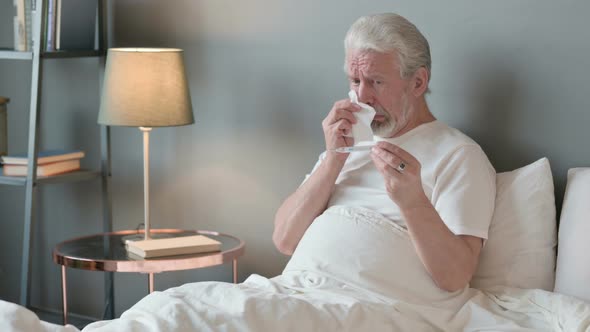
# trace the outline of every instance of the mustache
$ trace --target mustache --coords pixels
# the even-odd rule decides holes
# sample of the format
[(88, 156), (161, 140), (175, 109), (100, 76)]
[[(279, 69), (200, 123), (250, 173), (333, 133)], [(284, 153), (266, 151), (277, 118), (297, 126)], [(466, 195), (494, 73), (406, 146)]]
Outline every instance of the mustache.
[(387, 117), (388, 117), (389, 113), (385, 112), (381, 107), (374, 107), (375, 111), (376, 111), (376, 115), (381, 115)]

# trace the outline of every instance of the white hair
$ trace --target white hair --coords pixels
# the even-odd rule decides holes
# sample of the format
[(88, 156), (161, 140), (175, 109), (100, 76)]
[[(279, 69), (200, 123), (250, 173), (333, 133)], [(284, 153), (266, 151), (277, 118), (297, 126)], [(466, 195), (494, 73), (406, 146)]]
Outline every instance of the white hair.
[(348, 31), (344, 40), (345, 52), (347, 53), (351, 50), (370, 50), (382, 53), (397, 52), (400, 66), (400, 77), (407, 78), (414, 74), (419, 68), (423, 67), (427, 70), (429, 79), (431, 75), (431, 63), (430, 48), (427, 40), (416, 27), (416, 26), (403, 17), (393, 13), (384, 13), (360, 17), (355, 21)]

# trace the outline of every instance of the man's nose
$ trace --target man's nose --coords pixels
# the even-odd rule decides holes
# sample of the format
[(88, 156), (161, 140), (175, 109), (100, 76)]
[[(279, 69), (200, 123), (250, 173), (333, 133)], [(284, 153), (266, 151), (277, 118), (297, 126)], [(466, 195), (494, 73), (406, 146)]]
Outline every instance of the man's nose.
[(359, 85), (357, 93), (359, 102), (361, 102), (372, 106), (374, 102), (374, 94), (371, 86), (365, 83), (361, 82)]

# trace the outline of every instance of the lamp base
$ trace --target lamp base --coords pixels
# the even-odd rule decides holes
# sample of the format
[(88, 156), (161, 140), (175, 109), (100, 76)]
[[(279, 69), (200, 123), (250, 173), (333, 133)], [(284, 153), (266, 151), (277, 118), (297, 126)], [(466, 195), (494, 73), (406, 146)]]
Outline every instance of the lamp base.
[[(138, 233), (136, 234), (132, 234), (124, 236), (121, 239), (124, 244), (129, 243), (127, 242), (132, 242), (145, 240), (145, 237), (143, 233)], [(175, 237), (174, 234), (160, 233), (151, 233), (149, 238), (152, 239), (157, 239), (170, 238)]]

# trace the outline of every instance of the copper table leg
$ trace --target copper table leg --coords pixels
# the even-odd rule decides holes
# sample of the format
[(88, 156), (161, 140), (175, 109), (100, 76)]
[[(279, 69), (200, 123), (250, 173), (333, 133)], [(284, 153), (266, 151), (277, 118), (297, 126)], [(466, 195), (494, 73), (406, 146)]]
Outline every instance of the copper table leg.
[(63, 315), (63, 325), (67, 325), (67, 310), (68, 312), (67, 303), (67, 289), (66, 272), (66, 268), (63, 264), (61, 267), (62, 291), (62, 295)]
[(237, 284), (238, 283), (237, 268), (237, 259), (233, 259), (232, 265), (233, 267), (233, 283)]
[(149, 293), (153, 293), (154, 291), (154, 275), (153, 273), (149, 273), (148, 279), (148, 283)]

